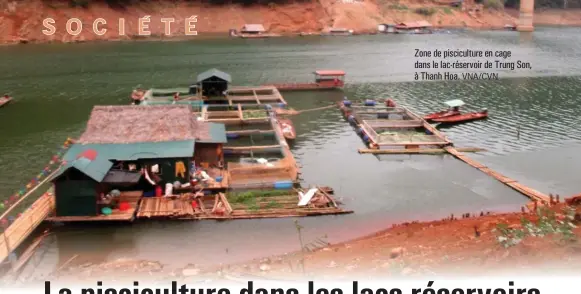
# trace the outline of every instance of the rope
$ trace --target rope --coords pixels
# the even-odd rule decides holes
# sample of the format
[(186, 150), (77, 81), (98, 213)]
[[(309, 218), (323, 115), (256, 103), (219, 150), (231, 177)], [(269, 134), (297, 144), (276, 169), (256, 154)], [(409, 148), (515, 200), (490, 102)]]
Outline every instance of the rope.
[(301, 113), (313, 111), (328, 109), (333, 108), (338, 106), (334, 104), (333, 105), (329, 105), (327, 106), (321, 107), (310, 109), (302, 110), (298, 111), (299, 115)]

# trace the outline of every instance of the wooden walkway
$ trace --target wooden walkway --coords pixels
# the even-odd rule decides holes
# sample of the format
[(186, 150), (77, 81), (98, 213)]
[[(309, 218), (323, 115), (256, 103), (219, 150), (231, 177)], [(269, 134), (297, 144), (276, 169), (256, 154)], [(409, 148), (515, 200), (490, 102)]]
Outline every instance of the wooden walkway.
[(50, 194), (46, 193), (33, 203), (32, 206), (28, 209), (9, 226), (0, 238), (0, 262), (2, 261), (16, 248), (37, 228), (54, 209), (55, 207), (54, 197)]
[(453, 147), (448, 146), (444, 148), (448, 153), (461, 160), (473, 167), (496, 179), (506, 185), (523, 194), (528, 197), (532, 200), (541, 202), (542, 203), (550, 203), (550, 197), (542, 193), (531, 188), (525, 186), (519, 183), (515, 180), (507, 177), (489, 168), (474, 160), (469, 158), (463, 154)]

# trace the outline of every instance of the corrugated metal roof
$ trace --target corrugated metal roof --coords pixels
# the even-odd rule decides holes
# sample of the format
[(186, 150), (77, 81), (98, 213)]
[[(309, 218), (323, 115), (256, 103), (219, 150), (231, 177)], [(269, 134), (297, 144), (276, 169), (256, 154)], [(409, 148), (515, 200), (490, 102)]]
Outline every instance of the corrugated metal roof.
[(197, 82), (200, 82), (212, 77), (217, 77), (226, 81), (230, 83), (231, 81), (231, 76), (227, 73), (221, 71), (215, 68), (214, 68), (199, 74), (197, 77)]
[(443, 102), (450, 107), (459, 107), (465, 105), (465, 104), (462, 100), (458, 99), (453, 100), (449, 101)]
[(211, 139), (198, 140), (195, 142), (204, 143), (227, 143), (226, 131), (225, 126), (224, 124), (216, 123), (207, 123), (209, 126), (209, 131)]
[(265, 30), (264, 26), (261, 24), (246, 24), (242, 27), (241, 32), (264, 32)]
[(97, 151), (99, 157), (105, 158), (109, 160), (120, 160), (125, 161), (142, 159), (165, 158), (192, 157), (194, 152), (195, 140), (189, 140), (185, 141), (152, 142), (142, 143), (120, 144), (73, 144), (63, 158), (66, 162), (73, 160), (80, 154), (86, 150), (93, 149)]
[(68, 170), (72, 168), (76, 169), (98, 182), (101, 182), (111, 167), (112, 167), (113, 163), (102, 156), (98, 155), (93, 161), (83, 157), (79, 158), (73, 158), (71, 161), (67, 161), (65, 165), (61, 167), (58, 173), (53, 176), (53, 180), (59, 177)]
[(106, 175), (102, 181), (104, 183), (116, 183), (120, 184), (125, 183), (138, 183), (140, 179), (142, 176), (142, 174), (138, 172), (132, 172), (116, 170), (110, 170)]

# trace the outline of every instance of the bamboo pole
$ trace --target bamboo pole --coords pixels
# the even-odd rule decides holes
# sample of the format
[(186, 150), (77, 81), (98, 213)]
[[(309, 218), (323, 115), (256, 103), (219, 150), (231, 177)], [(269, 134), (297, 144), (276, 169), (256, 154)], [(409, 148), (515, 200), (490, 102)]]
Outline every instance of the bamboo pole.
[(267, 130), (251, 129), (253, 130), (249, 130), (231, 131), (227, 131), (226, 134), (234, 134), (243, 135), (262, 134), (273, 134), (275, 133), (274, 130)]
[(223, 147), (223, 150), (226, 151), (245, 150), (264, 150), (277, 148), (281, 148), (283, 146), (281, 145), (264, 145), (262, 146), (241, 146)]
[(2, 219), (8, 215), (15, 207), (23, 201), (41, 186), (49, 180), (60, 170), (61, 166), (60, 166), (42, 181), (35, 186), (35, 187), (30, 190), (24, 195), (1, 215), (0, 214), (0, 219)]
[[(428, 149), (399, 149), (395, 150), (387, 149), (360, 149), (357, 151), (361, 154), (441, 154), (448, 153), (448, 151), (444, 149), (438, 148), (432, 148)], [(465, 148), (455, 148), (460, 152), (486, 152), (486, 149), (479, 148), (473, 147), (467, 147)]]

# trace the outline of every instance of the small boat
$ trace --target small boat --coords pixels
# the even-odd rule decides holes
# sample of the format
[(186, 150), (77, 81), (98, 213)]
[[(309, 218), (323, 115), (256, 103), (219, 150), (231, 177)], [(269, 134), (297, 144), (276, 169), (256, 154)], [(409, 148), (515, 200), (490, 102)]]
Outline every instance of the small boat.
[(455, 123), (459, 123), (477, 120), (482, 119), (484, 119), (488, 117), (488, 112), (485, 108), (484, 110), (478, 112), (474, 112), (457, 115), (439, 118), (433, 119), (434, 122), (449, 124)]
[(453, 116), (460, 115), (462, 114), (459, 109), (462, 106), (466, 104), (461, 100), (458, 99), (444, 102), (444, 104), (448, 105), (449, 108), (446, 110), (428, 114), (424, 116), (424, 119), (428, 121), (435, 121), (435, 119), (444, 118)]
[(284, 137), (288, 140), (293, 140), (296, 138), (296, 134), (294, 126), (291, 120), (289, 119), (278, 119), (278, 123), (282, 131)]
[(0, 107), (2, 107), (9, 103), (13, 100), (13, 98), (7, 95), (3, 96), (5, 97), (0, 97)]
[(458, 109), (458, 111), (452, 110), (446, 110), (438, 112), (437, 112), (425, 115), (424, 118), (425, 120), (432, 121), (436, 119), (448, 117), (452, 116), (461, 115), (461, 113)]

